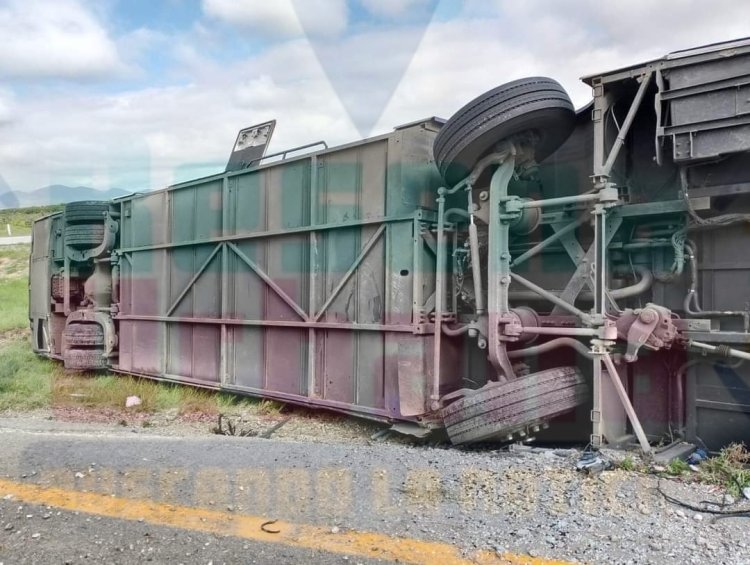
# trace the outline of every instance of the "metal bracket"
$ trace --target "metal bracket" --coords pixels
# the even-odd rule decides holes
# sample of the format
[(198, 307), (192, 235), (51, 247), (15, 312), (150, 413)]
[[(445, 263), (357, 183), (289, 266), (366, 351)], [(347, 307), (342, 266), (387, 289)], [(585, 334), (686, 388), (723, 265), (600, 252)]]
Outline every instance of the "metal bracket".
[(626, 362), (635, 362), (638, 357), (638, 351), (646, 342), (653, 332), (660, 319), (659, 314), (652, 309), (646, 308), (640, 312), (638, 316), (629, 329), (627, 335), (627, 347), (625, 357)]

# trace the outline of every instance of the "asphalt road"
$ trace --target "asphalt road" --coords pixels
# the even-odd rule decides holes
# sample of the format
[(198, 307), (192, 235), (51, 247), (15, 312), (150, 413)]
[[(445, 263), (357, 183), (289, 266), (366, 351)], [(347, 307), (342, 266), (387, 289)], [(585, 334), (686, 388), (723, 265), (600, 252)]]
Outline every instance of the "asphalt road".
[(9, 245), (26, 244), (31, 243), (31, 236), (30, 235), (26, 236), (14, 236), (0, 237), (0, 245)]
[[(534, 454), (462, 451), (377, 443), (370, 445), (311, 443), (216, 436), (161, 437), (148, 430), (101, 425), (65, 425), (50, 421), (29, 423), (21, 419), (0, 419), (0, 564), (31, 563), (301, 563), (557, 563), (556, 559), (594, 563), (750, 563), (746, 519), (726, 519), (711, 525), (708, 515), (694, 515), (670, 506), (655, 492), (653, 479), (617, 471), (586, 479), (572, 470), (576, 454), (552, 450)], [(710, 495), (674, 484), (672, 494), (700, 499)]]
[(439, 489), (440, 473), (432, 464), (442, 452), (383, 445), (373, 447), (298, 443), (250, 438), (213, 437), (175, 438), (112, 430), (98, 426), (18, 426), (6, 422), (0, 433), (3, 455), (0, 466), (0, 558), (2, 565), (14, 563), (133, 563), (147, 561), (166, 563), (495, 563), (546, 563), (545, 559), (533, 559), (502, 550), (502, 558), (493, 548), (464, 543), (452, 528)]

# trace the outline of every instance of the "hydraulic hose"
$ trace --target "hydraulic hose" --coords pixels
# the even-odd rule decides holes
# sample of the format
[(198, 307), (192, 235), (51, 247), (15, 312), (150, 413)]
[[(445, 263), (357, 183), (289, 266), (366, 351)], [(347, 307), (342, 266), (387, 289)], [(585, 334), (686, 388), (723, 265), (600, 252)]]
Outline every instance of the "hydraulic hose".
[(701, 307), (698, 295), (698, 280), (697, 249), (695, 243), (689, 240), (684, 243), (687, 250), (687, 258), (690, 265), (690, 286), (683, 302), (683, 308), (686, 315), (693, 317), (704, 317), (708, 318), (729, 317), (741, 317), (743, 321), (745, 333), (750, 330), (750, 312), (746, 311), (704, 311)]
[(581, 355), (589, 359), (593, 359), (593, 355), (587, 346), (575, 339), (568, 337), (561, 337), (549, 341), (539, 345), (517, 350), (508, 351), (508, 357), (512, 359), (532, 355), (539, 355), (561, 347), (572, 347)]

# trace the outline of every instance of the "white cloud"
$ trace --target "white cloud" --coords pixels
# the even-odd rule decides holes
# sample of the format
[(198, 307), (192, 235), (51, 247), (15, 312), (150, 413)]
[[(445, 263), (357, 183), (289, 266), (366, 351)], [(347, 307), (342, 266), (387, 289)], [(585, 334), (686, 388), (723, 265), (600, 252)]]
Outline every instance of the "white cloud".
[(248, 30), (263, 38), (289, 38), (304, 35), (323, 37), (337, 36), (345, 30), (347, 25), (347, 9), (346, 0), (246, 0), (241, 2), (236, 0), (203, 0), (202, 5), (205, 14), (230, 25)]
[(170, 37), (164, 33), (148, 27), (140, 27), (122, 35), (117, 38), (117, 47), (119, 52), (128, 58), (133, 60), (150, 55), (148, 54), (157, 49), (163, 49), (169, 45)]
[[(352, 121), (379, 119), (372, 134), (388, 131), (394, 126), (431, 115), (447, 117), (472, 98), (500, 84), (523, 76), (546, 75), (560, 80), (579, 108), (590, 99), (590, 89), (577, 79), (582, 75), (639, 63), (677, 49), (743, 35), (740, 29), (750, 18), (750, 4), (720, 0), (715, 10), (690, 2), (665, 1), (666, 7), (633, 0), (631, 14), (624, 4), (574, 0), (564, 7), (538, 0), (473, 4), (468, 0), (465, 11), (455, 20), (431, 22), (421, 42), (409, 43), (413, 28), (380, 26), (320, 42), (319, 48), (336, 72), (335, 88), (323, 70), (310, 43), (302, 34), (294, 12), (276, 23), (285, 27), (287, 40), (275, 42), (261, 51), (231, 63), (215, 59), (199, 38), (208, 37), (214, 42), (227, 35), (216, 31), (215, 20), (204, 20), (189, 34), (170, 40), (137, 31), (133, 37), (141, 42), (132, 49), (145, 57), (150, 49), (171, 49), (178, 66), (166, 72), (182, 81), (174, 86), (104, 94), (79, 89), (55, 91), (54, 96), (39, 89), (23, 96), (0, 92), (0, 112), (4, 103), (15, 120), (3, 124), (0, 139), (0, 172), (12, 187), (29, 189), (53, 183), (156, 188), (223, 167), (239, 128), (276, 117), (278, 122), (271, 152), (323, 139), (331, 145), (356, 140), (359, 136)], [(235, 13), (228, 0), (203, 0), (207, 15), (250, 28), (265, 18), (262, 5), (277, 6), (276, 2), (247, 3)], [(400, 84), (386, 85), (403, 66), (408, 67)], [(189, 164), (211, 163), (199, 172)], [(249, 13), (248, 5), (261, 6), (260, 12)], [(352, 118), (342, 102), (347, 96)], [(665, 34), (664, 21), (674, 22)], [(693, 18), (680, 5), (694, 11)]]
[(14, 118), (14, 97), (11, 91), (6, 89), (0, 89), (0, 126), (11, 122)]
[(520, 21), (555, 21), (560, 28), (579, 35), (582, 30), (591, 45), (600, 47), (605, 45), (632, 48), (642, 51), (651, 47), (661, 50), (661, 56), (665, 45), (670, 50), (693, 47), (702, 42), (722, 41), (747, 36), (750, 17), (750, 4), (741, 0), (715, 0), (709, 3), (702, 0), (663, 0), (656, 2), (649, 0), (618, 0), (607, 2), (596, 0), (570, 0), (564, 3), (541, 0), (528, 0), (524, 2), (511, 2), (495, 0), (501, 12)]
[(75, 0), (8, 0), (0, 9), (0, 72), (6, 77), (44, 77), (83, 78), (100, 77), (111, 73), (121, 67), (116, 47), (104, 28), (82, 4)]
[(413, 10), (419, 8), (424, 8), (429, 4), (431, 0), (359, 0), (368, 12), (376, 16), (386, 18), (395, 18), (406, 15)]
[(559, 60), (566, 55), (575, 59), (581, 75), (609, 70), (617, 66), (620, 60), (627, 64), (662, 56), (671, 51), (747, 36), (750, 17), (750, 3), (740, 0), (661, 0), (657, 3), (650, 0), (570, 0), (563, 2), (544, 0), (526, 0), (522, 2), (503, 0), (464, 0), (464, 17), (498, 18), (503, 24), (503, 41), (519, 45), (542, 61)]
[(237, 132), (240, 128), (274, 118), (280, 119), (271, 150), (280, 150), (326, 138), (335, 144), (356, 139), (357, 134), (321, 69), (307, 41), (302, 39), (281, 44), (258, 56), (234, 65), (201, 62), (200, 75), (194, 83), (160, 88), (150, 88), (103, 96), (96, 95), (82, 96), (74, 91), (64, 96), (30, 98), (23, 102), (23, 121), (9, 124), (0, 139), (0, 170), (13, 188), (25, 190), (56, 183), (102, 187), (114, 186), (140, 190), (165, 186), (178, 181), (220, 171), (226, 162)]

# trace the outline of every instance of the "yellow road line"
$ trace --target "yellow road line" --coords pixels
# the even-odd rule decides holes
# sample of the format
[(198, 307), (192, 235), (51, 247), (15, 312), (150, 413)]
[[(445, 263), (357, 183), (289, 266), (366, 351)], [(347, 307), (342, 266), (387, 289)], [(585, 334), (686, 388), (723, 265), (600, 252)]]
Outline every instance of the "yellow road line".
[(236, 514), (191, 507), (166, 504), (145, 500), (119, 498), (101, 494), (19, 483), (0, 479), (0, 496), (13, 495), (15, 501), (55, 507), (60, 509), (125, 520), (141, 521), (155, 525), (237, 537), (254, 541), (363, 557), (389, 560), (418, 565), (431, 565), (437, 563), (446, 565), (491, 564), (565, 565), (565, 562), (507, 553), (500, 556), (486, 550), (465, 558), (455, 546), (445, 543), (398, 537), (373, 532), (346, 530), (335, 533), (328, 529), (309, 525), (278, 521), (266, 527), (279, 533), (269, 533), (260, 528), (269, 518)]

